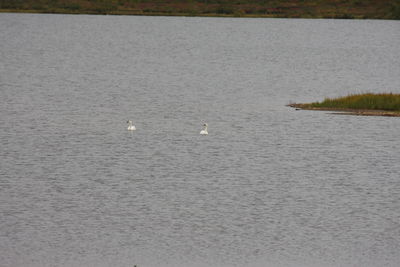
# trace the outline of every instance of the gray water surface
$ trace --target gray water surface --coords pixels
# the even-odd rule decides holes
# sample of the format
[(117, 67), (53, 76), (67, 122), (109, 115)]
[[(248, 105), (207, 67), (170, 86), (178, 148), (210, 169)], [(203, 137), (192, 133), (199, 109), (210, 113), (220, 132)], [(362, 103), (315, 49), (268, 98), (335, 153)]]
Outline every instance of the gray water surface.
[[(291, 102), (308, 102), (360, 92), (400, 92), (400, 21), (213, 18), (8, 14), (2, 13), (0, 21), (0, 266), (235, 266), (400, 266), (400, 118), (337, 116), (326, 112), (296, 111), (285, 106)], [(209, 123), (209, 136), (199, 136), (203, 122)], [(128, 118), (132, 120), (138, 129), (133, 133), (126, 130)]]

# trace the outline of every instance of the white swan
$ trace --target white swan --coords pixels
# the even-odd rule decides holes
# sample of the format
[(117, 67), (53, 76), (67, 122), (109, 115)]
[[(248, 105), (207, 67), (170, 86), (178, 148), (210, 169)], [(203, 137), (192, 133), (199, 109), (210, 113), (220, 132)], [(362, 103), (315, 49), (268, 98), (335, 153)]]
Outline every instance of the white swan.
[(136, 127), (134, 126), (132, 121), (130, 120), (128, 120), (127, 123), (128, 123), (128, 127), (127, 130), (131, 131), (136, 130)]
[(206, 123), (202, 126), (206, 127), (201, 131), (200, 130), (200, 135), (208, 135), (208, 124)]

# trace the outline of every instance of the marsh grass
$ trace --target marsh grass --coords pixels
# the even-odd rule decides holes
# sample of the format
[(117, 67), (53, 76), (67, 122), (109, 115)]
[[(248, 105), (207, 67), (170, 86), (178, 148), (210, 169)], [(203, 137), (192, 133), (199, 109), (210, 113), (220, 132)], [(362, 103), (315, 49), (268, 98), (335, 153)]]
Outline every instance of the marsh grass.
[(327, 98), (321, 102), (316, 102), (309, 104), (304, 104), (309, 107), (314, 108), (321, 108), (342, 109), (379, 110), (396, 111), (400, 111), (400, 94), (387, 93), (377, 94), (369, 93), (364, 94), (357, 94), (331, 99), (333, 98)]
[(352, 18), (359, 19), (400, 19), (400, 7), (399, 0), (306, 0), (243, 0), (239, 1), (225, 0), (113, 0), (0, 0), (0, 12), (26, 12), (49, 13), (91, 14), (150, 15), (210, 16), (229, 17), (277, 17), (300, 18), (333, 18), (348, 19)]

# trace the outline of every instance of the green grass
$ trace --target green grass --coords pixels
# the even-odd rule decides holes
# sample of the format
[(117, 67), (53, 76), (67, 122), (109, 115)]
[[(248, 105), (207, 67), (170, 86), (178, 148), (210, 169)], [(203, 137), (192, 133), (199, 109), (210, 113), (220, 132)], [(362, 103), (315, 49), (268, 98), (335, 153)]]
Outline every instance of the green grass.
[(400, 94), (391, 94), (393, 93), (379, 94), (368, 93), (364, 94), (358, 94), (341, 97), (332, 99), (327, 97), (323, 102), (318, 102), (307, 104), (308, 107), (317, 108), (347, 109), (354, 109), (377, 110), (400, 111)]

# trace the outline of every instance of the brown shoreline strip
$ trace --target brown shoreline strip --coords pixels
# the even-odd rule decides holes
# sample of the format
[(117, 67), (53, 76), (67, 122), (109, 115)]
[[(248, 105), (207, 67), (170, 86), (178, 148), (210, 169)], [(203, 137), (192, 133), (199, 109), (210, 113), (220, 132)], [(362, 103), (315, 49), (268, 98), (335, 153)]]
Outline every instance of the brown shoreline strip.
[(311, 107), (307, 104), (296, 103), (287, 105), (288, 106), (296, 109), (297, 110), (306, 110), (327, 111), (333, 111), (335, 112), (330, 114), (341, 115), (347, 115), (366, 116), (377, 116), (396, 117), (400, 117), (400, 112), (383, 110), (379, 110), (357, 109), (341, 109), (331, 108), (315, 107)]

